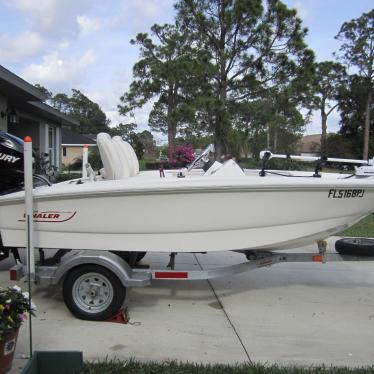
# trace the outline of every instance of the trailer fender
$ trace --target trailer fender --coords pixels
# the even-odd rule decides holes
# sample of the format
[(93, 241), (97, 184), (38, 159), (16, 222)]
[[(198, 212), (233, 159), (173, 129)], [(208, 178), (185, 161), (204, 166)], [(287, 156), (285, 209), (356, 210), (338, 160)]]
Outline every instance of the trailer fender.
[(149, 285), (151, 281), (152, 272), (136, 272), (123, 260), (118, 256), (110, 252), (104, 251), (83, 250), (64, 257), (54, 273), (52, 284), (58, 284), (71, 269), (84, 265), (93, 264), (104, 267), (116, 275), (123, 285), (125, 287), (143, 287)]

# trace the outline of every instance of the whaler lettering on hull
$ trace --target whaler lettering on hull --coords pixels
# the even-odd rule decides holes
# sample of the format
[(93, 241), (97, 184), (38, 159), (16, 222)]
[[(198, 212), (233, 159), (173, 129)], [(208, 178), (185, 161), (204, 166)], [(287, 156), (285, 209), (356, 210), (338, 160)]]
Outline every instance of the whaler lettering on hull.
[(361, 198), (364, 196), (365, 190), (363, 189), (330, 189), (328, 194), (328, 198), (340, 199), (351, 198)]
[[(76, 214), (76, 211), (72, 212), (49, 211), (45, 211), (41, 212), (36, 211), (33, 215), (33, 221), (36, 222), (42, 222), (59, 223), (68, 221), (73, 218)], [(25, 222), (25, 214), (23, 218), (17, 221), (21, 222)]]
[(20, 157), (17, 157), (3, 153), (0, 152), (0, 159), (1, 161), (5, 161), (13, 164), (19, 160), (20, 160)]

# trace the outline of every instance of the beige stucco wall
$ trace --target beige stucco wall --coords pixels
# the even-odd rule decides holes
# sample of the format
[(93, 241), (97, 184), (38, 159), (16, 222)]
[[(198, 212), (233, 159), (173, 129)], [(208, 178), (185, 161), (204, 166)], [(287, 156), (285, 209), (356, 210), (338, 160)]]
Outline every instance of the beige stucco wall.
[[(72, 164), (78, 159), (82, 159), (83, 150), (83, 146), (68, 146), (66, 147), (62, 146), (61, 156), (62, 158), (62, 164), (66, 166), (70, 165), (68, 164)], [(63, 149), (66, 148), (66, 156), (63, 155)]]

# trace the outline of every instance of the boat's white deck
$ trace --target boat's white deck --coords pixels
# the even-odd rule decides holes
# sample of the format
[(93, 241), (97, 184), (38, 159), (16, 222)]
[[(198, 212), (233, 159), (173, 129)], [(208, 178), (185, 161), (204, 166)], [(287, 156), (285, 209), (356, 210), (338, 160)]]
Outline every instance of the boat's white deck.
[[(216, 176), (214, 175), (206, 176), (201, 168), (188, 173), (185, 172), (185, 178), (178, 178), (178, 174), (181, 170), (164, 170), (165, 177), (161, 178), (159, 171), (147, 171), (141, 172), (135, 176), (117, 180), (108, 180), (98, 177), (96, 181), (81, 178), (52, 185), (39, 187), (34, 190), (35, 197), (42, 196), (53, 196), (63, 194), (82, 194), (82, 198), (86, 194), (112, 192), (128, 191), (187, 190), (214, 189), (221, 188), (226, 189), (247, 188), (251, 188), (255, 189), (260, 188), (289, 188), (293, 189), (306, 188), (326, 188), (327, 186), (341, 188), (367, 188), (374, 187), (374, 178), (359, 178), (355, 177), (347, 178), (348, 174), (326, 173), (322, 173), (321, 178), (313, 178), (313, 172), (307, 172), (273, 171), (277, 174), (272, 174), (271, 171), (264, 177), (259, 177), (259, 170), (253, 170), (245, 169), (243, 175), (231, 176)], [(0, 197), (0, 203), (12, 200), (22, 199), (25, 194), (22, 191), (6, 195)]]

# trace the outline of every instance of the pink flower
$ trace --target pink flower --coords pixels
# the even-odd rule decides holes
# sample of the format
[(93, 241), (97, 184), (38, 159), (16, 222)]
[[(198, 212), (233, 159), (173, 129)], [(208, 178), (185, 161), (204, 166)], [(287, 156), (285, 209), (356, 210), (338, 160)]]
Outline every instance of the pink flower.
[(174, 155), (178, 162), (187, 163), (189, 163), (193, 161), (195, 157), (195, 154), (193, 148), (191, 144), (187, 144), (189, 145), (185, 145), (181, 146), (181, 145), (175, 147), (175, 151)]
[(23, 322), (27, 320), (27, 314), (25, 313), (20, 314), (18, 315), (19, 319)]

